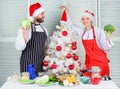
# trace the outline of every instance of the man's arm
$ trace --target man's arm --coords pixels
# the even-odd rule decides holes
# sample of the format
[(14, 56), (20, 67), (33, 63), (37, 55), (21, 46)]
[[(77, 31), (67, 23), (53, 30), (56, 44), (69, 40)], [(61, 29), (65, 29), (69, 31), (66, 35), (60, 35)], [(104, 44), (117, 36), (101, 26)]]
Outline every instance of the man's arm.
[(17, 33), (17, 37), (15, 45), (15, 48), (20, 51), (20, 50), (24, 50), (28, 41), (31, 39), (31, 30), (25, 29), (21, 29), (23, 28), (19, 29)]

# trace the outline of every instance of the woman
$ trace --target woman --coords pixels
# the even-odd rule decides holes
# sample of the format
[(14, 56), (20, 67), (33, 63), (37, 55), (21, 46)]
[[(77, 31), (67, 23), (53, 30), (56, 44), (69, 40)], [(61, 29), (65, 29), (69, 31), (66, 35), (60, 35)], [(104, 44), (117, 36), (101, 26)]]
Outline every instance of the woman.
[[(94, 18), (94, 13), (88, 12), (90, 11), (86, 11), (82, 14), (81, 19), (81, 21), (84, 26), (84, 28), (82, 28), (78, 27), (73, 24), (72, 23), (69, 17), (69, 15), (66, 16), (68, 17), (67, 24), (68, 28), (73, 30), (75, 33), (76, 34), (80, 37), (81, 37), (82, 43), (84, 47), (86, 55), (85, 53), (85, 65), (87, 69), (91, 69), (92, 66), (99, 66), (101, 70), (101, 76), (108, 80), (112, 79), (108, 76), (110, 76), (109, 64), (107, 63), (109, 63), (109, 59), (107, 57), (106, 51), (107, 52), (109, 51), (112, 46), (113, 48), (113, 42), (109, 40), (111, 39), (105, 35), (104, 30), (97, 27), (93, 26)], [(67, 8), (64, 6), (61, 7), (61, 8), (66, 10), (66, 13), (68, 13)], [(89, 76), (89, 73), (86, 74)]]

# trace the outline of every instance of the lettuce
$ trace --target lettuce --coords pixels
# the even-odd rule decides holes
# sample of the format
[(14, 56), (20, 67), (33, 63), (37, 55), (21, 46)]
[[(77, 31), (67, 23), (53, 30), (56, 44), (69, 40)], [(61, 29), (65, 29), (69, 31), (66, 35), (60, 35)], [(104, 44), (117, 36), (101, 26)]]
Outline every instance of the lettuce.
[(47, 75), (43, 75), (45, 76), (39, 77), (36, 81), (36, 82), (38, 85), (42, 85), (46, 84), (49, 80), (49, 76)]
[(31, 22), (28, 18), (24, 18), (20, 23), (20, 25), (22, 28), (27, 27), (28, 27), (28, 30), (31, 26)]

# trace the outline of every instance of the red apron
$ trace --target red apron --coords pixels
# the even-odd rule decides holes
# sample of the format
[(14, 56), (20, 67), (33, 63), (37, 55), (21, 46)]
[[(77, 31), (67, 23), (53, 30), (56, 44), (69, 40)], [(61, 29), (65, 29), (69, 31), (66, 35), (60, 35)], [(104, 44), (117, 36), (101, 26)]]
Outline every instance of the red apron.
[[(91, 69), (92, 66), (99, 66), (101, 70), (101, 76), (109, 76), (110, 71), (109, 68), (109, 63), (108, 65), (109, 59), (107, 57), (106, 53), (98, 47), (96, 40), (94, 29), (93, 25), (92, 27), (92, 30), (94, 38), (95, 39), (89, 40), (84, 40), (83, 37), (86, 31), (83, 32), (82, 37), (82, 42), (86, 53), (85, 57), (86, 57), (85, 61), (85, 65), (87, 69)], [(90, 73), (86, 73), (87, 76), (90, 76)]]

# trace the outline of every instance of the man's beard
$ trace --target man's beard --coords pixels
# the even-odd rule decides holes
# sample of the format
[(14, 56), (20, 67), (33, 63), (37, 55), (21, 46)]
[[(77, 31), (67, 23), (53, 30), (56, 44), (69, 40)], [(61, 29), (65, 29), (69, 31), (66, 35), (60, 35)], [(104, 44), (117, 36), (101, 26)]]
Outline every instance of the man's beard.
[(36, 21), (40, 23), (44, 22), (44, 18), (39, 19), (41, 18), (36, 18)]

